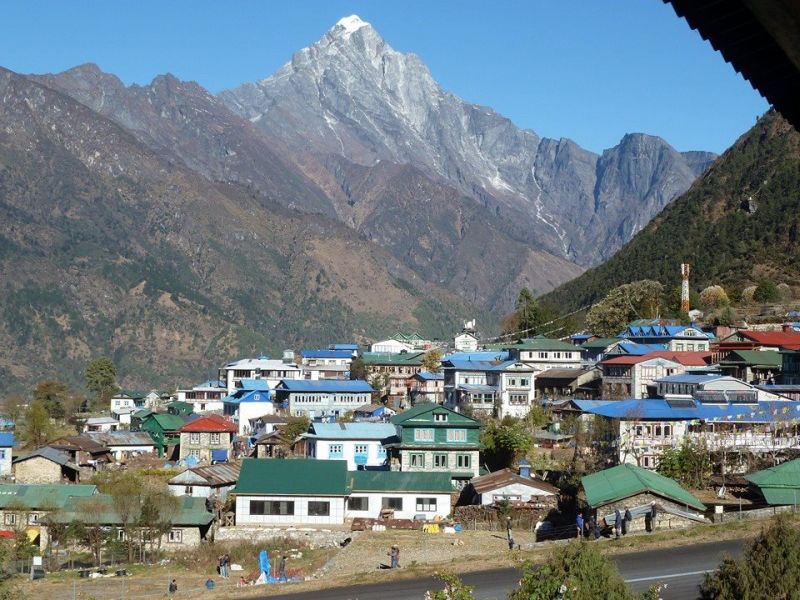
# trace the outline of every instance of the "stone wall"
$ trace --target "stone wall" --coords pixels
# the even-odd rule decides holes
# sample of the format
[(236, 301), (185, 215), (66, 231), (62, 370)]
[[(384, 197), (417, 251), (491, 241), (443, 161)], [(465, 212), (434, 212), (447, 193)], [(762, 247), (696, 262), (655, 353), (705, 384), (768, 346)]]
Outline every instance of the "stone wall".
[(768, 519), (775, 515), (782, 513), (789, 513), (793, 512), (794, 507), (790, 505), (785, 506), (775, 506), (759, 509), (736, 511), (731, 511), (723, 513), (716, 513), (711, 516), (713, 523), (722, 523), (740, 520)]
[(14, 467), (15, 482), (20, 484), (35, 483), (62, 483), (61, 465), (42, 457), (34, 457), (18, 463)]
[[(600, 506), (597, 510), (598, 519), (607, 514), (613, 514), (617, 507), (623, 515), (626, 506), (631, 508), (636, 506), (649, 505), (651, 501), (655, 501), (658, 508), (655, 526), (655, 531), (666, 529), (685, 529), (700, 523), (664, 512), (660, 507), (669, 507), (686, 512), (698, 513), (696, 509), (689, 507), (687, 512), (686, 505), (675, 503), (647, 492), (619, 501)], [(627, 524), (627, 532), (639, 532), (646, 531), (646, 521), (644, 517), (637, 517)]]
[(301, 542), (306, 546), (310, 548), (337, 547), (347, 538), (355, 538), (359, 533), (346, 530), (303, 528), (240, 527), (222, 527), (217, 529), (215, 533), (215, 542), (237, 541), (264, 542), (275, 539), (289, 539)]

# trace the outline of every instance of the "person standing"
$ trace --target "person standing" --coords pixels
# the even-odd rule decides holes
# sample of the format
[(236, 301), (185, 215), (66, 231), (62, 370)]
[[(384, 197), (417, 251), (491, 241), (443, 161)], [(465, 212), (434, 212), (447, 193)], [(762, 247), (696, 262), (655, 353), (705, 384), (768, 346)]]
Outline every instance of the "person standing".
[(178, 589), (178, 585), (177, 584), (176, 579), (173, 578), (169, 585), (168, 590), (170, 595), (177, 593)]
[(513, 550), (514, 548), (515, 543), (513, 537), (512, 538), (509, 534), (508, 541), (509, 550)]
[(615, 508), (615, 520), (614, 524), (615, 536), (618, 539), (620, 536), (623, 522), (622, 515), (618, 508)]
[(656, 525), (657, 509), (655, 501), (651, 501), (650, 508), (650, 516), (651, 528), (651, 532), (655, 531)]
[(623, 520), (622, 529), (622, 534), (625, 535), (627, 534), (628, 528), (632, 520), (632, 516), (629, 507), (625, 506), (624, 516)]
[(576, 517), (576, 530), (577, 528), (576, 539), (580, 539), (583, 533), (584, 525), (584, 520), (582, 514), (579, 512)]
[(284, 554), (280, 560), (279, 567), (279, 580), (284, 582), (288, 581), (286, 573), (286, 562), (287, 558)]
[(512, 539), (512, 520), (511, 516), (507, 516), (506, 525), (507, 537), (508, 541)]
[(399, 567), (399, 549), (397, 545), (393, 545), (390, 550), (389, 557), (390, 555), (390, 568), (395, 569)]

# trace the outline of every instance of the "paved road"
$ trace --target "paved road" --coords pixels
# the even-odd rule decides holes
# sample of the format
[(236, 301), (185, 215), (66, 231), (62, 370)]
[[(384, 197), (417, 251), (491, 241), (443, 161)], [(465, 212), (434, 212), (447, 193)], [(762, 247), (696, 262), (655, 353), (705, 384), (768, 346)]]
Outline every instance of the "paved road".
[[(680, 600), (696, 598), (698, 586), (705, 572), (714, 569), (719, 564), (722, 553), (739, 554), (744, 543), (740, 540), (731, 540), (619, 555), (612, 557), (626, 581), (637, 591), (642, 591), (658, 581), (667, 582), (667, 587), (662, 593), (663, 600)], [(431, 578), (421, 578), (339, 588), (302, 593), (264, 596), (267, 600), (422, 600), (425, 590), (436, 589), (438, 582)], [(519, 574), (515, 569), (497, 569), (495, 570), (467, 573), (462, 578), (467, 584), (475, 586), (475, 597), (481, 600), (502, 599), (517, 585)]]

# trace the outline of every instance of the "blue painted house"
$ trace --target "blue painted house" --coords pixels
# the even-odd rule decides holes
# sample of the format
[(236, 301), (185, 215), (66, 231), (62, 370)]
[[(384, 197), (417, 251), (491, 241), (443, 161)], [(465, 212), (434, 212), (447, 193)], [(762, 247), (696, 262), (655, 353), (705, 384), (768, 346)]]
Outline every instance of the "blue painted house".
[(323, 417), (329, 417), (334, 418), (353, 411), (357, 408), (370, 402), (374, 390), (368, 382), (361, 380), (287, 380), (281, 381), (275, 389), (276, 402), (287, 409), (291, 416), (305, 416), (312, 419)]

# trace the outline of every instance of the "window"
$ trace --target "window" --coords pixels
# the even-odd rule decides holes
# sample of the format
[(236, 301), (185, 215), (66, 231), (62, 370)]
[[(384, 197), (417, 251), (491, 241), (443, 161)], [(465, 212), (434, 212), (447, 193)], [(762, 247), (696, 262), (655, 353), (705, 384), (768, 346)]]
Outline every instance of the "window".
[(369, 497), (350, 497), (348, 500), (348, 509), (355, 511), (369, 511)]
[(6, 513), (4, 516), (4, 524), (8, 525), (12, 525), (16, 524), (16, 514), (12, 513)]
[(365, 444), (356, 444), (355, 447), (355, 453), (358, 454), (367, 454), (368, 452), (368, 446)]
[(467, 454), (458, 454), (457, 457), (457, 468), (471, 468), (471, 455)]
[(447, 442), (466, 442), (467, 437), (465, 429), (452, 429), (447, 431)]
[(168, 535), (168, 543), (182, 543), (182, 529), (171, 529)]
[(250, 503), (250, 515), (290, 516), (294, 515), (294, 501), (273, 501), (251, 500)]
[(419, 467), (421, 468), (425, 466), (424, 454), (420, 453), (411, 453), (410, 456), (410, 466), (415, 467)]
[(446, 422), (447, 420), (448, 415), (445, 413), (435, 413), (434, 416), (434, 421), (439, 422)]
[(200, 442), (200, 434), (198, 433), (190, 433), (189, 438), (189, 443), (192, 444), (199, 444)]
[(424, 429), (418, 428), (414, 430), (414, 441), (432, 442), (434, 439), (434, 429)]
[(447, 455), (445, 454), (435, 454), (433, 458), (434, 460), (434, 467), (439, 468), (447, 468), (448, 464)]
[(382, 509), (403, 510), (403, 497), (382, 497)]
[(330, 501), (308, 501), (308, 516), (330, 516)]
[(211, 433), (210, 439), (210, 443), (216, 445), (220, 444), (221, 440), (221, 434), (219, 433)]
[(188, 455), (191, 456), (198, 458), (200, 458), (200, 450), (198, 449), (191, 449), (190, 451), (189, 449)]
[(117, 533), (117, 540), (120, 541), (124, 541), (125, 539), (125, 533), (123, 529), (118, 529), (116, 533)]
[(530, 385), (530, 379), (528, 378), (521, 378), (520, 381), (520, 386), (523, 387), (529, 387)]
[(188, 495), (191, 496), (193, 492), (193, 486), (185, 486), (184, 493), (184, 495)]
[(341, 457), (343, 452), (343, 444), (331, 444), (329, 447), (329, 457)]
[(416, 498), (416, 511), (421, 512), (435, 512), (437, 508), (437, 502), (436, 498)]
[(39, 522), (40, 518), (40, 514), (38, 513), (29, 513), (28, 516), (28, 523), (31, 524), (35, 524)]
[(671, 426), (669, 425), (664, 425), (664, 436), (667, 437), (671, 436)]
[(527, 394), (510, 393), (509, 396), (509, 403), (517, 405), (528, 404), (528, 398)]

